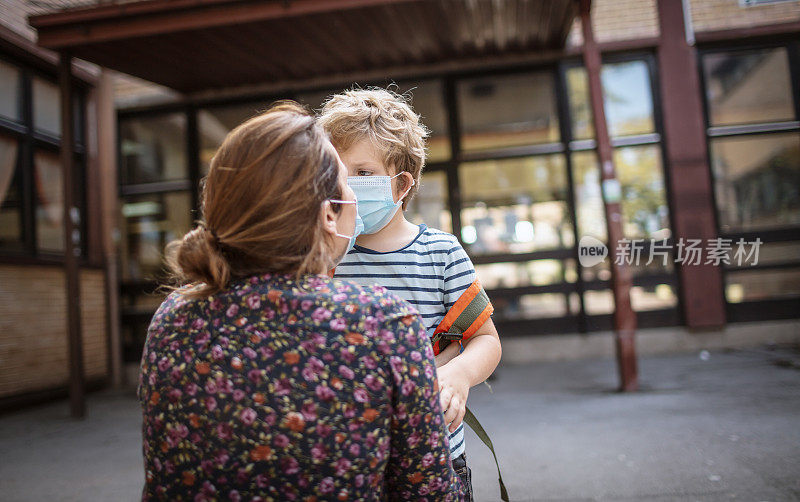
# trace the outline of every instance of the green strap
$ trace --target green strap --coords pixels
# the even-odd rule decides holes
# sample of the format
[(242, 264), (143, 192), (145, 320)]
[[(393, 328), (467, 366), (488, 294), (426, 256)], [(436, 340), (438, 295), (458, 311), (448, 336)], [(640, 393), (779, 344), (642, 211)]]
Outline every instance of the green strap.
[(482, 287), (479, 292), (470, 302), (453, 322), (453, 323), (448, 331), (451, 332), (464, 333), (472, 324), (490, 303), (488, 296)]
[[(460, 340), (463, 332), (467, 330), (472, 323), (483, 311), (489, 303), (489, 299), (482, 287), (480, 291), (471, 301), (464, 310), (453, 323), (448, 332), (442, 332), (435, 335), (432, 339), (432, 344), (439, 342), (440, 351), (443, 351), (451, 341)], [(497, 457), (491, 440), (486, 432), (480, 423), (467, 406), (463, 420), (476, 434), (486, 446), (490, 449), (495, 461), (498, 473), (498, 479), (500, 487), (501, 499), (505, 502), (509, 501), (507, 490), (503, 481)]]
[(498, 479), (500, 487), (501, 498), (503, 502), (508, 502), (509, 500), (508, 494), (502, 478), (498, 460), (491, 440), (478, 420), (468, 407), (467, 407), (463, 421), (472, 428), (475, 433), (490, 450), (492, 452), (497, 467), (498, 475)]
[[(499, 464), (492, 442), (485, 430), (478, 420), (467, 406), (464, 417), (463, 422), (467, 424), (490, 450), (494, 458), (498, 473), (498, 479), (500, 487), (501, 497), (502, 501), (507, 502), (509, 501), (507, 490), (503, 481)], [(435, 335), (432, 342), (440, 341), (440, 347), (444, 350), (449, 341), (454, 339), (458, 339), (459, 333), (440, 333)]]

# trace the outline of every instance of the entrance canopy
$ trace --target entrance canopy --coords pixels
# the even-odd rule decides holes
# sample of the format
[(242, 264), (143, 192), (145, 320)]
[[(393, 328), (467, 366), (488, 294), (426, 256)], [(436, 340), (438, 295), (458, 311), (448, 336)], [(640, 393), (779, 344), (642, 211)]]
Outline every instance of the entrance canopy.
[(187, 93), (244, 85), (299, 81), (385, 69), (487, 59), (498, 55), (529, 54), (562, 48), (579, 7), (574, 0), (148, 0), (68, 9), (30, 17), (30, 24), (38, 30), (39, 45)]

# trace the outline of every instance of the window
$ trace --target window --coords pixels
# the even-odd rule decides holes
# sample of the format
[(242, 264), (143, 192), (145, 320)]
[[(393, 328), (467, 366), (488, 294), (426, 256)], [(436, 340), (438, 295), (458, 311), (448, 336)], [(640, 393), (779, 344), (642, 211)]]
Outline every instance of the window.
[(228, 133), (240, 124), (266, 110), (269, 106), (269, 102), (256, 102), (239, 105), (211, 107), (198, 110), (198, 123), (200, 143), (200, 166), (202, 175), (207, 175), (211, 160)]
[(768, 135), (748, 136), (737, 136), (714, 138), (710, 143), (712, 166), (714, 176), (720, 229), (724, 233), (796, 226), (800, 226), (800, 133), (777, 133)]
[(120, 123), (121, 160), (120, 177), (121, 184), (137, 184), (184, 179), (188, 178), (188, 163), (186, 145), (186, 118), (184, 114), (175, 113), (162, 116), (126, 120)]
[(797, 251), (800, 240), (800, 128), (795, 78), (799, 71), (796, 44), (761, 48), (707, 51), (701, 53), (702, 76), (705, 89), (708, 145), (720, 237), (736, 242), (741, 239), (751, 242), (758, 238), (762, 242), (757, 263), (741, 265), (737, 263), (724, 264), (725, 290), (729, 318), (733, 320), (753, 320), (796, 313), (796, 306), (790, 303), (800, 297), (800, 255)]
[(46, 252), (64, 252), (64, 228), (62, 223), (63, 213), (63, 176), (61, 163), (58, 153), (43, 151), (35, 153), (34, 160), (34, 181), (36, 196), (36, 214), (37, 245), (40, 250)]
[(0, 117), (16, 121), (21, 121), (21, 109), (20, 105), (22, 89), (21, 70), (16, 67), (0, 60)]
[(18, 142), (14, 139), (0, 134), (0, 249), (21, 248), (23, 239), (22, 232), (22, 200), (17, 169), (18, 155)]
[(570, 247), (575, 243), (567, 200), (568, 188), (564, 155), (557, 154), (511, 159), (472, 162), (463, 164), (459, 168), (462, 202), (462, 239), (472, 254), (511, 253), (522, 253), (545, 249), (558, 249)]
[(122, 237), (120, 248), (122, 266), (121, 269), (123, 281), (156, 281), (164, 278), (163, 252), (166, 244), (182, 237), (192, 226), (192, 210), (191, 197), (188, 192), (165, 193), (124, 197), (121, 205), (122, 219), (121, 223)]
[(431, 163), (447, 160), (451, 157), (451, 147), (449, 137), (447, 112), (443, 101), (444, 97), (441, 81), (437, 80), (429, 80), (420, 82), (399, 84), (396, 91), (410, 97), (410, 102), (415, 112), (421, 116), (421, 121), (430, 131), (430, 135), (427, 141), (428, 154), (426, 162)]
[(709, 126), (719, 126), (793, 120), (795, 116), (788, 57), (786, 47), (771, 48), (773, 49), (714, 53), (707, 54), (703, 59), (703, 70), (706, 84), (705, 89), (709, 113)]
[[(606, 118), (612, 145), (614, 166), (621, 188), (621, 207), (623, 215), (623, 233), (626, 239), (641, 239), (646, 253), (651, 242), (671, 238), (671, 233), (660, 138), (657, 127), (649, 58), (637, 58), (603, 63), (601, 72)], [(579, 237), (590, 236), (607, 241), (606, 219), (601, 190), (600, 169), (594, 143), (594, 134), (586, 71), (581, 65), (565, 68), (564, 78), (571, 122), (570, 160), (572, 172), (576, 221)], [(647, 266), (646, 259), (638, 265), (632, 266), (633, 286), (630, 293), (633, 307), (638, 314), (651, 311), (674, 312), (678, 302), (674, 265), (672, 260), (654, 260)], [(613, 313), (613, 295), (608, 288), (611, 275), (609, 262), (602, 262), (591, 267), (582, 267), (580, 273), (587, 290), (584, 295), (585, 308), (588, 315), (605, 315)]]
[(405, 217), (415, 224), (425, 223), (431, 227), (448, 232), (452, 232), (452, 225), (448, 202), (447, 178), (445, 171), (422, 172), (419, 189), (409, 204)]
[(61, 122), (60, 91), (58, 86), (54, 83), (39, 77), (34, 77), (32, 85), (33, 91), (33, 125), (37, 130), (57, 136), (61, 136)]
[[(609, 134), (613, 138), (654, 133), (655, 129), (654, 109), (651, 82), (647, 62), (640, 60), (635, 60), (616, 63), (607, 63), (602, 66), (601, 75), (604, 99), (604, 108)], [(588, 85), (588, 77), (584, 67), (576, 66), (567, 69), (565, 73), (571, 121), (572, 140), (581, 140), (594, 138), (594, 131)]]
[[(49, 257), (63, 254), (65, 241), (63, 215), (63, 168), (60, 157), (61, 113), (60, 93), (54, 77), (49, 77), (30, 68), (0, 59), (0, 251), (7, 254)], [(84, 122), (84, 103), (82, 90), (78, 87), (75, 91), (75, 169), (74, 200), (79, 212), (79, 220), (85, 216), (84, 169), (86, 156), (82, 145)], [(86, 226), (79, 222), (78, 229), (82, 243), (86, 242), (83, 232)]]
[(459, 115), (461, 119), (461, 141), (463, 150), (467, 152), (509, 147), (558, 142), (560, 137), (553, 76), (551, 72), (538, 72), (503, 76), (471, 78), (458, 82), (457, 92)]
[(603, 87), (604, 105), (610, 136), (615, 137), (651, 133), (655, 131), (653, 111), (653, 102), (649, 72), (646, 63), (640, 60), (635, 60), (627, 62), (604, 64), (601, 73), (601, 79)]

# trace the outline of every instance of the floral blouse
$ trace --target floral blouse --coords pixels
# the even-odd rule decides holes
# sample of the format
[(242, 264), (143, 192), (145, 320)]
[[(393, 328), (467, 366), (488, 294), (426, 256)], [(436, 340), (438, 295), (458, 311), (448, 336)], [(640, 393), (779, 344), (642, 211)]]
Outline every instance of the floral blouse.
[(146, 480), (142, 500), (309, 501), (336, 500), (462, 500), (461, 485), (450, 463), (448, 441), (438, 397), (432, 349), (416, 310), (378, 285), (370, 288), (320, 275), (306, 276), (298, 282), (293, 277), (264, 275), (234, 281), (226, 291), (204, 299), (189, 300), (176, 291), (166, 299), (156, 313), (149, 328), (141, 365), (139, 396), (143, 410), (143, 448)]

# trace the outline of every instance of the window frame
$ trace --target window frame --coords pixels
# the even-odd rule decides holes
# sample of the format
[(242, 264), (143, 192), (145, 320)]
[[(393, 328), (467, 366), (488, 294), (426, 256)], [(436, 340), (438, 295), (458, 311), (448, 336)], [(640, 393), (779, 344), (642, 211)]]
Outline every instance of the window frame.
[[(800, 241), (800, 225), (774, 227), (764, 230), (752, 230), (729, 232), (722, 232), (716, 189), (717, 183), (713, 168), (712, 142), (719, 138), (760, 137), (791, 133), (800, 134), (800, 39), (795, 35), (762, 42), (722, 43), (709, 43), (698, 47), (696, 64), (700, 82), (706, 145), (706, 159), (712, 188), (711, 192), (715, 230), (718, 237), (726, 239), (752, 241), (759, 237), (763, 244)], [(704, 68), (704, 57), (709, 54), (734, 53), (745, 51), (766, 50), (784, 48), (788, 57), (790, 83), (795, 115), (794, 120), (775, 122), (763, 122), (739, 125), (711, 126), (710, 104), (707, 97), (706, 88), (707, 83)], [(784, 297), (771, 299), (736, 302), (729, 301), (726, 290), (729, 274), (739, 272), (755, 272), (773, 270), (800, 269), (800, 257), (779, 262), (742, 266), (724, 265), (722, 269), (723, 295), (728, 321), (738, 322), (768, 319), (783, 319), (796, 317), (798, 297)]]
[[(35, 129), (33, 121), (33, 78), (39, 78), (58, 85), (55, 70), (47, 71), (39, 66), (35, 66), (5, 52), (0, 52), (0, 60), (19, 69), (20, 91), (17, 105), (21, 112), (19, 121), (0, 116), (0, 133), (13, 138), (19, 143), (14, 176), (18, 179), (21, 198), (21, 241), (19, 246), (0, 248), (0, 263), (27, 263), (49, 265), (63, 264), (64, 253), (38, 249), (37, 232), (35, 178), (35, 155), (37, 151), (60, 152), (61, 140), (59, 136)], [(88, 258), (88, 222), (86, 184), (88, 158), (85, 141), (87, 137), (86, 110), (88, 99), (88, 85), (73, 76), (77, 114), (74, 147), (74, 181), (75, 201), (82, 217), (78, 226), (81, 236), (79, 266), (90, 265)]]
[[(584, 333), (612, 329), (612, 314), (586, 314), (583, 295), (587, 291), (611, 291), (611, 282), (606, 280), (585, 281), (582, 277), (578, 257), (579, 236), (576, 224), (572, 152), (596, 150), (595, 140), (571, 141), (572, 120), (569, 114), (565, 72), (569, 67), (582, 65), (582, 59), (573, 57), (518, 66), (435, 73), (421, 73), (396, 79), (399, 84), (439, 80), (446, 117), (446, 134), (450, 144), (450, 158), (426, 164), (424, 172), (444, 172), (447, 185), (447, 202), (451, 218), (452, 232), (462, 244), (462, 200), (458, 167), (462, 162), (545, 155), (559, 153), (564, 155), (568, 187), (566, 200), (574, 234), (573, 247), (518, 254), (498, 254), (470, 256), (475, 265), (548, 259), (574, 260), (578, 274), (576, 281), (496, 289), (487, 292), (497, 298), (527, 294), (550, 293), (564, 294), (566, 303), (570, 301), (570, 295), (577, 294), (580, 300), (578, 313), (552, 318), (510, 319), (495, 319), (504, 336), (526, 336), (568, 332)], [(498, 76), (542, 72), (549, 72), (553, 80), (561, 140), (557, 142), (467, 153), (462, 151), (457, 89), (457, 81), (478, 76)], [(119, 196), (186, 190), (191, 192), (195, 211), (199, 209), (200, 158), (197, 110), (258, 102), (268, 104), (279, 99), (295, 99), (305, 94), (346, 88), (349, 84), (339, 85), (309, 87), (280, 93), (249, 94), (215, 99), (201, 99), (117, 110), (117, 121), (179, 112), (187, 114), (187, 147), (190, 177), (184, 180), (120, 186)], [(656, 58), (652, 50), (611, 53), (603, 56), (603, 65), (640, 60), (647, 66), (653, 105), (654, 133), (612, 139), (613, 148), (655, 144), (659, 144), (666, 202), (669, 209), (669, 225), (674, 228), (667, 158), (662, 144), (663, 132), (661, 103), (659, 94)], [(682, 323), (682, 298), (677, 279), (677, 266), (670, 272), (642, 275), (633, 278), (633, 286), (652, 286), (665, 283), (671, 285), (676, 297), (676, 305), (665, 309), (636, 312), (641, 327), (675, 326)], [(138, 280), (121, 283), (123, 294), (132, 296), (151, 293), (159, 286), (155, 282)], [(140, 320), (147, 316), (146, 311), (122, 308), (123, 322)], [(373, 85), (384, 86), (394, 83), (390, 78), (360, 82), (365, 86)], [(117, 154), (122, 154), (118, 143)]]

